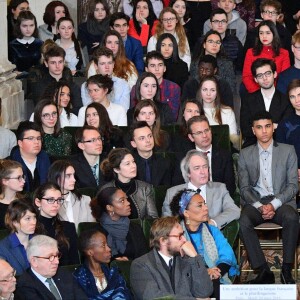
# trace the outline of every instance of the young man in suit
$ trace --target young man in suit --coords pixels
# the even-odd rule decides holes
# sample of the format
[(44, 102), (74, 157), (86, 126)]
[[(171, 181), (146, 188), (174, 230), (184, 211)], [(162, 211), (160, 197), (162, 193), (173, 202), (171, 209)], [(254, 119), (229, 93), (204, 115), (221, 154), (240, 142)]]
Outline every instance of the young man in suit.
[(34, 299), (45, 300), (58, 300), (60, 299), (81, 300), (89, 299), (75, 280), (70, 272), (58, 268), (60, 255), (58, 250), (57, 241), (50, 237), (43, 235), (35, 235), (29, 242), (26, 250), (28, 259), (31, 267), (18, 278), (16, 294), (14, 299), (30, 300)]
[(130, 273), (130, 278), (131, 286), (135, 299), (147, 299), (162, 298), (167, 296), (172, 298), (189, 300), (197, 298), (208, 298), (213, 292), (212, 282), (209, 277), (202, 258), (197, 253), (192, 243), (185, 239), (183, 230), (176, 217), (165, 217), (156, 220), (151, 228), (150, 235), (150, 244), (153, 249), (148, 253), (132, 262)]
[(284, 144), (277, 143), (273, 138), (274, 126), (271, 114), (266, 111), (261, 111), (254, 115), (252, 130), (257, 139), (257, 144), (247, 147), (240, 152), (238, 166), (238, 170), (241, 198), (241, 203), (243, 207), (240, 219), (240, 235), (246, 248), (248, 257), (253, 269), (259, 269), (259, 274), (255, 279), (250, 281), (251, 284), (270, 284), (275, 282), (274, 274), (270, 269), (261, 248), (257, 234), (253, 227), (266, 222), (272, 222), (282, 226), (283, 256), (282, 271), (280, 275), (281, 282), (284, 284), (296, 284), (291, 273), (297, 244), (299, 224), (299, 216), (297, 211), (295, 198), (298, 188), (297, 156), (293, 146)]
[(42, 148), (42, 139), (40, 130), (38, 126), (32, 122), (28, 121), (24, 121), (19, 124), (16, 134), (18, 146), (14, 147), (11, 152), (9, 159), (20, 162), (22, 166), (23, 172), (26, 177), (24, 188), (24, 191), (28, 192), (32, 192), (39, 186), (47, 181), (47, 175), (50, 165), (50, 160), (48, 155)]
[(170, 186), (172, 173), (170, 160), (154, 152), (154, 140), (153, 135), (151, 129), (148, 124), (144, 121), (139, 121), (132, 124), (130, 131), (131, 141), (131, 145), (136, 151), (132, 152), (137, 166), (137, 179), (150, 183), (154, 186), (165, 185)]
[(103, 185), (104, 181), (102, 173), (100, 169), (101, 157), (103, 147), (101, 134), (95, 127), (86, 125), (77, 130), (75, 137), (76, 142), (78, 147), (83, 152), (76, 154), (70, 158), (70, 160), (75, 170), (75, 174), (76, 182), (78, 188), (92, 187), (97, 188)]
[(11, 267), (9, 263), (4, 260), (0, 258), (0, 271), (1, 269), (0, 276), (0, 299), (14, 300), (14, 293), (16, 286), (15, 270)]
[(228, 191), (224, 183), (209, 181), (209, 161), (206, 153), (196, 150), (190, 150), (182, 161), (181, 164), (181, 169), (182, 175), (186, 183), (175, 186), (167, 190), (166, 196), (163, 205), (162, 212), (163, 216), (170, 216), (171, 215), (170, 203), (178, 191), (185, 189), (191, 189), (197, 191), (204, 199), (208, 207), (209, 215), (209, 219), (208, 223), (217, 227), (220, 229), (224, 228), (227, 224), (234, 220), (238, 220), (240, 216), (240, 209), (235, 204)]
[(240, 125), (242, 133), (242, 137), (244, 141), (243, 148), (256, 143), (256, 138), (252, 129), (252, 121), (255, 114), (260, 111), (265, 110), (270, 112), (274, 123), (273, 125), (275, 130), (277, 127), (279, 122), (294, 112), (293, 108), (290, 103), (286, 95), (282, 94), (279, 90), (276, 89), (274, 83), (277, 76), (275, 61), (269, 59), (259, 58), (254, 61), (251, 67), (251, 71), (255, 81), (259, 84), (260, 88), (259, 90), (253, 93), (248, 93), (243, 96), (241, 100), (240, 121)]
[(143, 71), (144, 72), (143, 49), (142, 45), (140, 41), (128, 35), (129, 25), (129, 20), (130, 20), (129, 16), (122, 12), (116, 12), (110, 16), (110, 25), (111, 29), (116, 30), (121, 36), (123, 40), (125, 48), (126, 56), (129, 60), (133, 62), (136, 68), (140, 75)]

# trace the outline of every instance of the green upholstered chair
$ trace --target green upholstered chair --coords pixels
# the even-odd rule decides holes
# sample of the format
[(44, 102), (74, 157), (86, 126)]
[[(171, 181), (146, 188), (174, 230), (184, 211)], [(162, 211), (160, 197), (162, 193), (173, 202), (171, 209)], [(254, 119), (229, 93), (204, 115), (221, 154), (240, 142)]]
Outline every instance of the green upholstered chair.
[(60, 267), (60, 268), (68, 271), (72, 273), (80, 266), (80, 264), (77, 264), (73, 265), (65, 265)]
[(149, 242), (150, 238), (150, 230), (152, 225), (155, 220), (156, 219), (148, 218), (147, 218), (142, 221), (142, 226), (143, 232), (147, 242)]
[(116, 267), (118, 268), (121, 275), (122, 275), (126, 282), (127, 287), (130, 289), (131, 285), (130, 284), (130, 269), (132, 261), (124, 261), (114, 260), (110, 263), (110, 267)]
[(82, 195), (86, 195), (91, 197), (91, 199), (95, 197), (97, 193), (97, 188), (91, 187), (85, 187), (87, 188), (82, 188), (78, 189), (79, 191)]
[(78, 225), (77, 233), (79, 237), (80, 235), (83, 231), (85, 231), (91, 229), (101, 229), (101, 227), (99, 223), (97, 222), (80, 222)]
[(239, 223), (236, 219), (225, 226), (222, 230), (223, 235), (227, 238), (228, 242), (231, 246), (233, 248), (239, 232)]
[(229, 132), (229, 126), (227, 125), (213, 125), (211, 126), (213, 143), (219, 146), (220, 148), (225, 149), (231, 151), (230, 139)]
[(79, 149), (75, 140), (75, 136), (76, 132), (80, 127), (67, 126), (63, 128), (65, 129), (63, 130), (65, 130), (71, 134), (72, 135), (72, 139), (71, 154), (75, 154), (80, 152), (81, 150)]
[(0, 240), (3, 239), (8, 236), (10, 232), (9, 231), (8, 229), (1, 229), (0, 232)]
[(154, 187), (154, 194), (155, 202), (159, 217), (162, 213), (162, 208), (166, 193), (166, 192), (168, 188), (167, 186), (156, 186), (158, 187)]

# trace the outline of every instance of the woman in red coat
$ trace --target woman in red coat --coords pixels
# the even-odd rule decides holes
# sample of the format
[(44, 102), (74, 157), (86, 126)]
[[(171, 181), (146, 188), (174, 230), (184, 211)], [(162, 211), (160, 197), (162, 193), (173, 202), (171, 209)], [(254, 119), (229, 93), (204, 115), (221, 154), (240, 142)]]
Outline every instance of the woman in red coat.
[(277, 31), (276, 26), (272, 21), (267, 20), (260, 23), (258, 27), (258, 35), (256, 38), (255, 47), (247, 50), (245, 59), (244, 64), (242, 78), (244, 84), (248, 92), (251, 93), (257, 91), (260, 87), (254, 80), (251, 70), (252, 63), (258, 58), (262, 58), (273, 59), (276, 65), (276, 70), (278, 74), (290, 67), (290, 62), (289, 55), (288, 51), (280, 47), (280, 38)]

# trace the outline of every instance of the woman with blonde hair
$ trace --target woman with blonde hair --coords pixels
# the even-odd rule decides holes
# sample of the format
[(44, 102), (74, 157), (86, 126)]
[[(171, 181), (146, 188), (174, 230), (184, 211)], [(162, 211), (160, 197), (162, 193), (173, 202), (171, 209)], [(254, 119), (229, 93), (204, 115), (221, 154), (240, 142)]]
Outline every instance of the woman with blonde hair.
[(173, 34), (178, 44), (179, 56), (183, 61), (187, 63), (189, 69), (191, 61), (191, 56), (190, 49), (185, 30), (177, 13), (174, 9), (170, 7), (166, 7), (161, 11), (159, 19), (160, 22), (157, 24), (155, 34), (149, 40), (147, 48), (147, 52), (151, 51), (156, 50), (156, 46), (158, 38), (164, 33), (169, 33)]
[(0, 160), (0, 229), (5, 229), (5, 223), (4, 221), (6, 212), (10, 203), (14, 200), (22, 197), (22, 193), (26, 178), (23, 173), (22, 166), (19, 162), (11, 160)]

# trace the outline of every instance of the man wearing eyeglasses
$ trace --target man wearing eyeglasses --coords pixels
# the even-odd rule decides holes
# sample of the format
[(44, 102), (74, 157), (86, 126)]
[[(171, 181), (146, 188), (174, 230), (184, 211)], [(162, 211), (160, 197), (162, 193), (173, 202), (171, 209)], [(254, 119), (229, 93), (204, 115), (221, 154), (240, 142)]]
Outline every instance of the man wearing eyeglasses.
[(92, 187), (97, 188), (104, 184), (104, 180), (103, 175), (100, 169), (100, 164), (103, 159), (102, 155), (103, 146), (102, 141), (102, 137), (99, 131), (95, 127), (86, 125), (78, 129), (75, 136), (75, 140), (79, 149), (83, 152), (73, 155), (70, 159), (75, 171), (76, 184), (78, 188)]
[(43, 235), (37, 235), (30, 240), (26, 250), (28, 259), (30, 263), (30, 268), (19, 277), (17, 284), (17, 289), (15, 293), (15, 300), (31, 300), (35, 299), (44, 300), (62, 300), (66, 299), (71, 300), (84, 300), (88, 298), (72, 276), (71, 272), (61, 269), (58, 266), (61, 255), (58, 250), (57, 241), (50, 237)]
[(50, 160), (48, 155), (42, 148), (42, 140), (41, 133), (39, 127), (32, 122), (28, 121), (24, 121), (19, 124), (16, 134), (18, 146), (12, 149), (9, 159), (20, 162), (22, 166), (23, 171), (25, 178), (19, 180), (25, 180), (24, 191), (32, 192), (39, 186), (47, 181), (47, 176), (48, 170), (50, 166)]
[(172, 298), (189, 300), (209, 297), (213, 291), (213, 287), (202, 259), (197, 253), (192, 243), (184, 238), (184, 232), (176, 217), (166, 217), (155, 220), (150, 231), (150, 245), (153, 249), (142, 257), (135, 259), (132, 263), (130, 271), (130, 278), (131, 286), (135, 299), (150, 299), (168, 297)]
[(279, 122), (294, 112), (294, 110), (286, 95), (281, 93), (280, 91), (276, 89), (274, 83), (277, 76), (276, 70), (276, 66), (273, 60), (259, 58), (254, 61), (251, 67), (251, 71), (255, 81), (260, 86), (259, 90), (253, 93), (248, 93), (242, 96), (241, 102), (240, 119), (240, 125), (242, 133), (243, 143), (243, 148), (256, 143), (256, 139), (252, 129), (252, 121), (253, 117), (258, 111), (265, 110), (271, 113), (274, 124), (274, 129), (276, 129)]
[(15, 270), (11, 267), (9, 263), (4, 260), (0, 258), (0, 299), (7, 300), (13, 300), (14, 298), (14, 293), (16, 286), (16, 281), (15, 274), (16, 274)]
[[(217, 9), (213, 10), (209, 20), (204, 23), (203, 33), (205, 34), (212, 29), (217, 31), (221, 30), (225, 32), (228, 28), (229, 33), (236, 36), (244, 46), (246, 38), (247, 30), (247, 26), (244, 20), (240, 18), (239, 13), (235, 10), (236, 4), (236, 0), (219, 0), (218, 7), (222, 10)], [(225, 17), (220, 19), (220, 12), (221, 10), (225, 13)], [(217, 14), (214, 12), (218, 12)]]
[[(181, 190), (186, 189), (190, 189), (195, 191), (201, 195), (205, 201), (207, 205), (209, 213), (209, 218), (208, 223), (221, 229), (234, 220), (238, 220), (240, 216), (240, 209), (235, 204), (228, 191), (224, 183), (216, 182), (212, 182), (209, 178), (210, 174), (209, 161), (207, 154), (198, 150), (189, 150), (181, 162), (180, 167), (185, 183), (168, 189), (164, 201), (162, 211), (163, 216), (172, 216), (170, 204), (174, 196)], [(210, 133), (208, 132), (204, 132), (203, 136)], [(232, 173), (232, 178), (234, 181), (234, 177)]]

